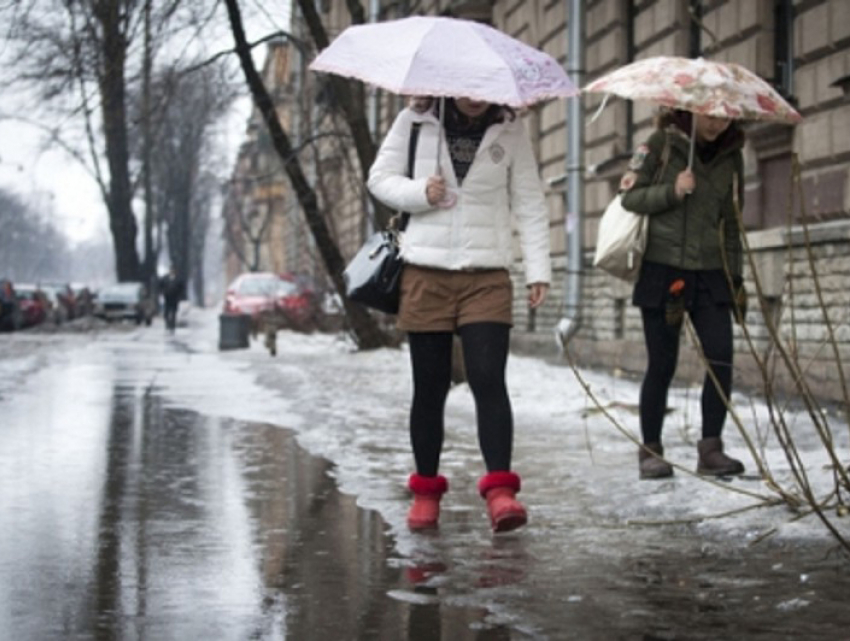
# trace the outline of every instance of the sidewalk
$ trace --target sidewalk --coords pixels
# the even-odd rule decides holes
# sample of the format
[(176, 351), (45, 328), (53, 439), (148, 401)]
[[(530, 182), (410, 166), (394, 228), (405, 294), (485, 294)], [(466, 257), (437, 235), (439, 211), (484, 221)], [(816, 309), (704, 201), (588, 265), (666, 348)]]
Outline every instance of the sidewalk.
[[(409, 498), (404, 487), (413, 462), (406, 433), (411, 374), (405, 349), (357, 352), (341, 337), (280, 332), (275, 359), (256, 341), (247, 350), (219, 351), (217, 310), (192, 312), (189, 326), (168, 334), (160, 324), (84, 334), (4, 335), (2, 396), (19, 399), (28, 412), (40, 410), (25, 399), (46, 392), (29, 382), (46, 365), (60, 380), (102, 396), (103, 408), (111, 408), (110, 394), (124, 393), (138, 411), (140, 443), (156, 444), (148, 424), (151, 398), (178, 419), (163, 420), (163, 435), (179, 435), (174, 426), (186, 420), (197, 443), (216, 442), (224, 460), (236, 460), (245, 474), (211, 463), (203, 469), (243, 498), (229, 504), (241, 510), (276, 504), (297, 521), (281, 539), (279, 510), (246, 522), (221, 519), (224, 560), (243, 544), (239, 565), (251, 574), (270, 560), (276, 569), (261, 586), (270, 603), (300, 603), (341, 627), (326, 599), (341, 599), (340, 607), (371, 630), (357, 608), (358, 594), (387, 595), (369, 600), (407, 633), (390, 639), (514, 640), (708, 639), (846, 639), (849, 625), (850, 564), (820, 522), (778, 505), (729, 514), (774, 494), (753, 473), (751, 456), (731, 424), (726, 438), (733, 453), (747, 463), (750, 477), (714, 484), (693, 476), (699, 390), (675, 390), (664, 438), (671, 459), (684, 467), (671, 479), (655, 482), (637, 480), (635, 445), (600, 412), (570, 368), (532, 357), (512, 355), (508, 373), (516, 424), (515, 470), (523, 476), (522, 498), (531, 512), (529, 525), (506, 535), (493, 536), (475, 483), (484, 471), (476, 441), (472, 397), (464, 384), (452, 389), (447, 408), (447, 441), (441, 472), (451, 480), (439, 533), (411, 534), (404, 525)], [(637, 434), (637, 383), (594, 372), (578, 373), (627, 434)], [(803, 447), (807, 473), (822, 497), (832, 477), (806, 416), (787, 414), (788, 424)], [(765, 409), (741, 394), (733, 400), (748, 424), (760, 421), (760, 443), (776, 478), (787, 487), (787, 464), (764, 421)], [(217, 523), (223, 494), (218, 489), (185, 506)], [(214, 569), (213, 559), (194, 546), (177, 560)], [(78, 412), (79, 434), (104, 434), (99, 423)], [(196, 479), (198, 459), (191, 456), (165, 460), (183, 461), (185, 479)], [(831, 418), (839, 452), (847, 453), (847, 429)], [(150, 479), (126, 454), (118, 456), (139, 483)], [(319, 461), (292, 447), (267, 446), (291, 435)], [(86, 500), (75, 488), (51, 485), (57, 493), (68, 492), (64, 505)], [(146, 621), (177, 616), (171, 600), (166, 610), (149, 609)], [(22, 443), (29, 443), (31, 418), (17, 418)], [(235, 597), (229, 585), (211, 595), (229, 604)], [(314, 577), (319, 558), (331, 555), (328, 573)], [(309, 463), (316, 473), (308, 484), (297, 470)], [(74, 442), (63, 415), (55, 431)], [(203, 538), (209, 530), (188, 519), (189, 529)], [(349, 496), (330, 500), (329, 482)], [(169, 533), (181, 524), (168, 515), (162, 524)], [(130, 574), (127, 590), (147, 593)], [(332, 531), (338, 545), (328, 547), (319, 540)], [(847, 537), (847, 520), (830, 516)], [(91, 483), (95, 491), (115, 489), (111, 483)], [(76, 450), (60, 450), (79, 464)], [(84, 501), (88, 509), (99, 510), (97, 501)], [(166, 484), (165, 506), (174, 496)], [(138, 546), (132, 527), (125, 534)], [(256, 458), (245, 457), (248, 442)], [(128, 418), (116, 409), (120, 425)], [(314, 581), (297, 579), (306, 571)]]
[[(735, 515), (715, 518), (776, 496), (755, 476), (712, 484), (685, 471), (695, 469), (699, 390), (689, 389), (672, 391), (665, 436), (668, 458), (684, 467), (671, 480), (637, 481), (636, 446), (597, 409), (571, 369), (531, 357), (511, 355), (508, 378), (515, 416), (515, 469), (523, 478), (522, 498), (530, 511), (530, 525), (514, 533), (493, 537), (474, 485), (484, 470), (476, 443), (472, 397), (464, 384), (454, 387), (447, 402), (446, 439), (441, 471), (450, 481), (439, 534), (410, 534), (404, 525), (408, 499), (404, 486), (412, 464), (406, 427), (410, 388), (409, 366), (405, 349), (357, 352), (341, 337), (280, 332), (276, 359), (254, 342), (249, 350), (221, 353), (221, 361), (267, 390), (269, 418), (294, 429), (302, 447), (334, 463), (333, 474), (342, 491), (356, 496), (358, 505), (380, 512), (394, 538), (399, 564), (409, 570), (410, 592), (397, 598), (421, 598), (423, 591), (443, 604), (487, 607), (492, 625), (524, 630), (531, 638), (586, 639), (636, 638), (636, 629), (659, 638), (714, 639), (725, 631), (747, 632), (736, 638), (844, 638), (850, 619), (845, 597), (850, 591), (850, 564), (815, 517), (797, 518), (782, 505), (747, 510)], [(587, 385), (628, 433), (637, 435), (637, 384), (594, 372), (580, 372)], [(784, 455), (765, 426), (766, 409), (743, 395), (732, 400), (746, 420), (759, 422), (765, 454), (777, 479), (786, 479)], [(825, 491), (832, 479), (805, 415), (788, 416), (803, 444), (812, 485)], [(731, 423), (726, 433), (727, 449), (754, 471), (750, 454)], [(193, 341), (214, 345), (214, 328), (208, 319)], [(848, 451), (846, 425), (834, 430), (842, 452)], [(850, 535), (850, 522), (840, 519), (845, 537)], [(237, 413), (241, 410), (231, 402), (225, 411)]]

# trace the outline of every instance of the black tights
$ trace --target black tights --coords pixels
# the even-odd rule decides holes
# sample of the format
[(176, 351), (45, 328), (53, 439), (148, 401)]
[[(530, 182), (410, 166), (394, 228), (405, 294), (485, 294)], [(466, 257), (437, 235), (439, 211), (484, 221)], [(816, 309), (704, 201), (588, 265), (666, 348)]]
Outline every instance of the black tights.
[[(488, 471), (510, 471), (513, 434), (513, 418), (505, 381), (505, 372), (508, 354), (510, 325), (498, 323), (472, 323), (457, 330), (461, 340), (467, 380), (475, 400), (479, 443)], [(409, 334), (414, 393), (410, 416), (410, 433), (417, 473), (424, 476), (434, 476), (438, 473), (439, 463), (444, 437), (444, 408), (451, 382), (452, 332), (416, 332)]]
[[(722, 396), (708, 371), (704, 379), (701, 401), (702, 425), (702, 438), (720, 437), (727, 414), (727, 407), (723, 397), (728, 399), (731, 391), (733, 350), (731, 314), (728, 306), (709, 304), (692, 307), (688, 312), (706, 360), (719, 383)], [(644, 444), (660, 442), (663, 421), (666, 409), (668, 392), (677, 366), (681, 325), (667, 325), (663, 308), (642, 308), (643, 325), (648, 358), (648, 365), (640, 393), (640, 421)]]

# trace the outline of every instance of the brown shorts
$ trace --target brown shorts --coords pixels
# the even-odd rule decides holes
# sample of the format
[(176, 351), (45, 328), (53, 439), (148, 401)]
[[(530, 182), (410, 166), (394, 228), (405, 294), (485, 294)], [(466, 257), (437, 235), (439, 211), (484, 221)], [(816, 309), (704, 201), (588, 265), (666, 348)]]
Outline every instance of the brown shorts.
[(397, 323), (398, 329), (410, 332), (434, 332), (453, 331), (464, 325), (479, 322), (492, 322), (512, 325), (512, 284), (508, 271), (504, 269), (465, 271), (454, 271), (406, 265), (402, 274), (400, 307)]

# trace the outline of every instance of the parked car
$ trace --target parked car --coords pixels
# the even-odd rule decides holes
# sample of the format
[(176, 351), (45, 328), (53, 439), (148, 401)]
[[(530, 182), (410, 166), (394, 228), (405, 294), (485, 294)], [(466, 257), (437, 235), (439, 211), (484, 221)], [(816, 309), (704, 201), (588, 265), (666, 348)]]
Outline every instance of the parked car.
[(75, 318), (75, 300), (73, 292), (68, 284), (48, 283), (39, 283), (38, 287), (47, 297), (51, 301), (52, 310), (49, 319), (58, 324), (62, 323)]
[(93, 293), (89, 287), (80, 283), (69, 284), (74, 296), (75, 318), (92, 315), (94, 310), (94, 297)]
[(0, 330), (5, 331), (14, 331), (20, 329), (23, 325), (23, 317), (21, 313), (19, 302), (15, 294), (15, 289), (11, 281), (7, 279), (0, 279)]
[(106, 286), (99, 291), (95, 303), (95, 316), (111, 321), (119, 320), (132, 320), (139, 324), (144, 323), (149, 326), (156, 312), (156, 305), (147, 288), (144, 284), (136, 282), (125, 282)]
[(239, 275), (226, 290), (223, 310), (225, 314), (244, 314), (251, 317), (252, 334), (263, 330), (262, 324), (267, 329), (270, 324), (277, 328), (286, 327), (302, 329), (312, 316), (314, 306), (309, 292), (287, 276), (282, 276), (272, 272), (256, 272)]
[(274, 308), (274, 302), (282, 281), (277, 274), (270, 272), (254, 272), (240, 275), (228, 286), (225, 295), (223, 310), (225, 314), (243, 314), (251, 316), (255, 322), (261, 313)]
[(21, 312), (23, 321), (23, 327), (31, 327), (43, 323), (48, 317), (51, 311), (51, 304), (46, 294), (35, 285), (29, 284), (18, 284), (15, 288), (15, 292)]
[(294, 289), (290, 286), (288, 292), (281, 299), (278, 305), (278, 310), (285, 316), (288, 327), (298, 330), (305, 331), (317, 329), (322, 312), (322, 296), (311, 277), (295, 274), (283, 274), (281, 278), (294, 285)]

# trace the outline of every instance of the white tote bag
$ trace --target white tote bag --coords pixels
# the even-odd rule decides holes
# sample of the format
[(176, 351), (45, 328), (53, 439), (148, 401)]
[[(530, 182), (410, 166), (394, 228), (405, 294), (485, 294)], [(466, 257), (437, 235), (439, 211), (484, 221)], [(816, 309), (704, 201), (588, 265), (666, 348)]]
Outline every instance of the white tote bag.
[[(648, 239), (649, 221), (648, 215), (638, 215), (624, 208), (621, 199), (621, 194), (617, 194), (607, 207), (600, 220), (594, 260), (594, 265), (614, 276), (628, 282), (635, 282), (638, 278)], [(661, 153), (660, 162), (651, 184), (655, 184), (659, 182), (669, 161), (670, 148), (669, 141), (665, 136), (665, 142)]]
[(620, 193), (607, 206), (600, 220), (594, 260), (594, 265), (614, 276), (632, 283), (637, 280), (643, 255), (646, 247), (648, 230), (648, 216), (637, 215), (623, 207)]

